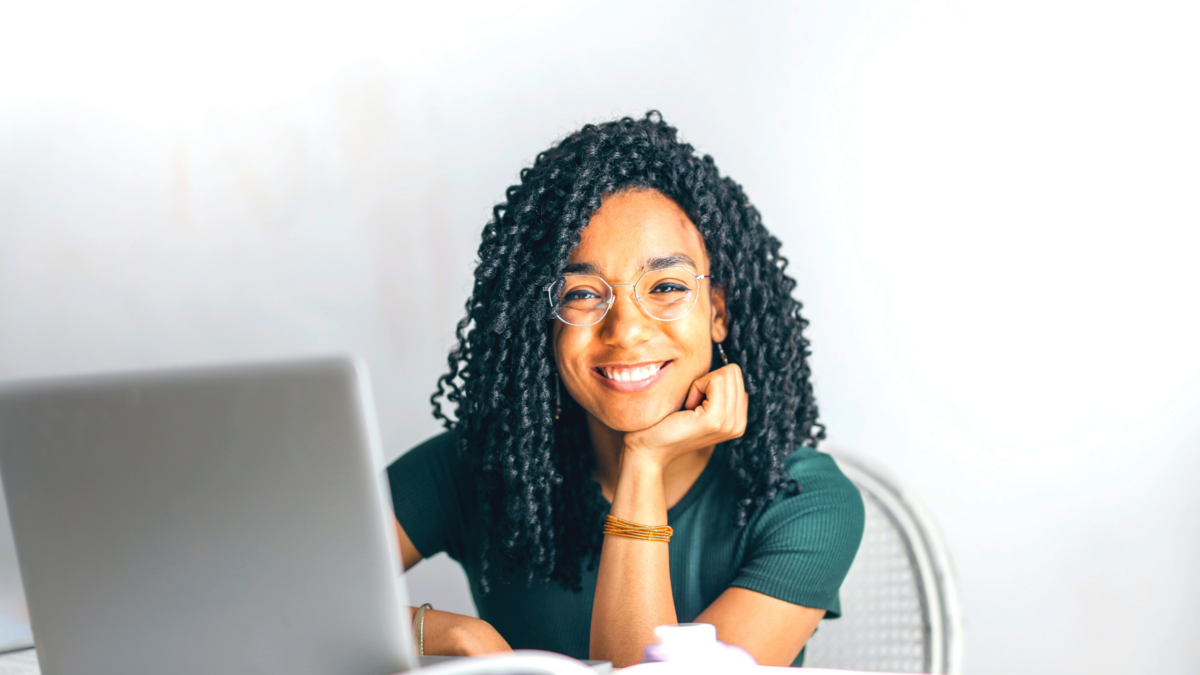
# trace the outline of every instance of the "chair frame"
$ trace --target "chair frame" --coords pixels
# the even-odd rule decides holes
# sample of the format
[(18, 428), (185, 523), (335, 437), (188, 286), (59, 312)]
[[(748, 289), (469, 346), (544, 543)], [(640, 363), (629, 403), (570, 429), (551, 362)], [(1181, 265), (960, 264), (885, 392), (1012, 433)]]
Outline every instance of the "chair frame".
[(861, 491), (866, 492), (878, 500), (902, 537), (920, 589), (928, 635), (928, 645), (926, 663), (928, 673), (952, 675), (960, 675), (962, 671), (963, 647), (963, 623), (956, 579), (949, 551), (931, 515), (917, 497), (891, 474), (872, 462), (854, 454), (834, 449), (830, 454), (845, 474)]

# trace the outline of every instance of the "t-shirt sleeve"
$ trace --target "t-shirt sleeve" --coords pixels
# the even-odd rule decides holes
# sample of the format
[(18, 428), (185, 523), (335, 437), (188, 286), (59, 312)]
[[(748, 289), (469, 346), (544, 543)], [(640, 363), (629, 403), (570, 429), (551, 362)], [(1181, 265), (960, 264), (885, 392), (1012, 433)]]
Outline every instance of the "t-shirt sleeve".
[(465, 537), (463, 531), (464, 521), (463, 496), (471, 487), (463, 482), (466, 477), (457, 453), (455, 436), (448, 432), (434, 437), (404, 453), (388, 467), (387, 472), (394, 512), (401, 526), (423, 558), (427, 558), (444, 551), (456, 560), (462, 560)]
[(829, 456), (808, 448), (800, 448), (789, 460), (789, 474), (800, 482), (801, 491), (791, 496), (781, 492), (750, 525), (747, 549), (743, 564), (731, 585), (750, 589), (797, 605), (826, 610), (826, 618), (840, 617), (839, 589), (860, 546), (864, 525), (864, 509), (860, 493)]

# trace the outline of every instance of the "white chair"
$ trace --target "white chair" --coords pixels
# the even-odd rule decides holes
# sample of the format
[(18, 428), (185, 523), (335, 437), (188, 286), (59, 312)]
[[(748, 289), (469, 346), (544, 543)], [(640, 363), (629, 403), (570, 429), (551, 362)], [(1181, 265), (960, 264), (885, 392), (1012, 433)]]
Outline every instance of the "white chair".
[(912, 494), (886, 472), (864, 460), (835, 450), (831, 454), (849, 479), (861, 490), (865, 508), (865, 529), (862, 544), (840, 592), (842, 617), (822, 623), (808, 643), (804, 666), (867, 671), (907, 672), (957, 675), (961, 673), (963, 646), (961, 613), (954, 575), (947, 549), (932, 519)]

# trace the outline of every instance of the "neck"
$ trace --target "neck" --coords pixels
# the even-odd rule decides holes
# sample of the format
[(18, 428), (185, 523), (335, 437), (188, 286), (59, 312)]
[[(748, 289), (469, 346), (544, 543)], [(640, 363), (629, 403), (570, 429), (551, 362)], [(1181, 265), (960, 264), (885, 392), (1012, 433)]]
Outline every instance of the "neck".
[[(612, 500), (621, 471), (625, 432), (611, 429), (588, 413), (587, 418), (589, 435), (596, 462), (595, 480), (600, 484), (603, 494), (608, 500)], [(679, 502), (699, 477), (708, 463), (717, 446), (711, 445), (683, 455), (670, 462), (663, 470), (663, 487), (668, 509)]]

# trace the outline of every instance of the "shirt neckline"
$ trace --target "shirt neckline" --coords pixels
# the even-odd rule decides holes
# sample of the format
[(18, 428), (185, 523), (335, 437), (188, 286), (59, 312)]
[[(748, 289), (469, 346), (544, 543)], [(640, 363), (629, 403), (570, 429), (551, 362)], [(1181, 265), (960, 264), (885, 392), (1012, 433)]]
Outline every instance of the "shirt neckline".
[[(680, 501), (667, 510), (668, 524), (681, 515), (696, 501), (712, 482), (720, 471), (720, 466), (724, 464), (724, 443), (718, 443), (703, 470)], [(611, 514), (612, 502), (605, 498), (608, 507), (608, 512)]]
[(678, 503), (668, 509), (667, 514), (669, 524), (688, 509), (693, 503), (697, 501), (717, 475), (724, 463), (724, 442), (716, 446), (705, 467), (700, 475)]

